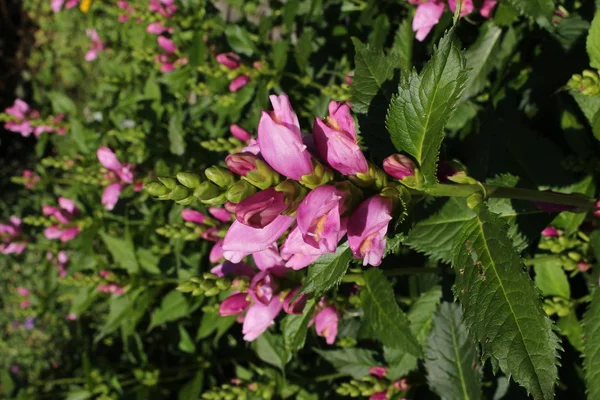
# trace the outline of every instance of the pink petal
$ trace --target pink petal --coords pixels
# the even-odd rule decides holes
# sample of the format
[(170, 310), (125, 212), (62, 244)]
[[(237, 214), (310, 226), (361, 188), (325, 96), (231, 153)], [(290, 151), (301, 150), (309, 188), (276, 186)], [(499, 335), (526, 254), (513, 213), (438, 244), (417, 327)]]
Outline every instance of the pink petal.
[(121, 164), (117, 157), (113, 151), (107, 147), (100, 147), (97, 151), (97, 157), (99, 161), (103, 166), (109, 170), (117, 172), (121, 168)]

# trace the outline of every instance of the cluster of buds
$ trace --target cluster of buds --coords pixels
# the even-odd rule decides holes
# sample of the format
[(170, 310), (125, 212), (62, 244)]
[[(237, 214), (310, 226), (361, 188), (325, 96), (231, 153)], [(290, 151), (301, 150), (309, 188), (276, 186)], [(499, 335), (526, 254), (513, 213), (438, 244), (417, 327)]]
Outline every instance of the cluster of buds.
[(0, 114), (0, 120), (6, 121), (4, 128), (9, 131), (21, 134), (24, 137), (28, 137), (33, 133), (36, 137), (44, 133), (56, 133), (63, 136), (67, 131), (66, 127), (62, 122), (64, 115), (60, 114), (56, 116), (52, 116), (46, 120), (42, 119), (39, 111), (33, 109), (24, 101), (20, 99), (16, 99), (13, 105), (4, 110), (4, 114)]
[(337, 388), (336, 392), (341, 395), (351, 397), (369, 397), (369, 400), (386, 400), (400, 398), (399, 396), (404, 395), (411, 387), (405, 378), (392, 382), (384, 378), (388, 368), (377, 366), (369, 369), (370, 375), (366, 376), (361, 379), (353, 379), (349, 382), (344, 382)]
[[(239, 70), (242, 65), (241, 58), (236, 54), (232, 52), (226, 53), (220, 53), (215, 56), (217, 62), (222, 65), (226, 68), (232, 71)], [(248, 84), (250, 80), (250, 76), (247, 74), (242, 72), (242, 73), (236, 75), (230, 82), (229, 87), (230, 92), (236, 92)], [(258, 67), (261, 66), (255, 63), (253, 66)]]
[(96, 288), (99, 292), (108, 294), (121, 295), (125, 293), (125, 288), (118, 284), (114, 282), (116, 278), (114, 274), (106, 270), (101, 270), (98, 275), (104, 282), (100, 284)]
[(252, 138), (248, 131), (236, 124), (232, 124), (230, 127), (231, 136), (201, 142), (200, 145), (208, 150), (215, 152), (221, 152), (234, 153), (240, 151)]
[(597, 70), (585, 70), (580, 74), (574, 74), (571, 78), (567, 84), (567, 87), (573, 90), (575, 90), (586, 96), (594, 96), (600, 94), (600, 78), (599, 74)]
[(75, 7), (79, 4), (80, 0), (67, 0), (65, 5), (65, 0), (51, 0), (51, 8), (54, 13), (57, 13), (61, 11), (63, 7), (67, 9), (70, 9)]
[(564, 270), (568, 272), (586, 272), (591, 268), (591, 264), (586, 254), (590, 253), (590, 246), (587, 242), (578, 236), (569, 237), (555, 227), (549, 226), (541, 232), (543, 238), (538, 245), (540, 249), (549, 251), (554, 254), (558, 255)]
[(32, 189), (41, 181), (41, 177), (31, 170), (22, 170), (22, 175), (11, 178), (12, 182), (23, 185), (26, 189)]
[[(177, 290), (186, 293), (190, 293), (194, 296), (199, 296), (201, 295), (209, 297), (216, 296), (222, 292), (230, 289), (232, 285), (231, 279), (223, 276), (219, 276), (212, 273), (204, 273), (202, 277), (192, 277), (189, 281), (178, 286)], [(243, 285), (239, 279), (236, 283), (237, 288)]]
[(22, 220), (15, 216), (11, 216), (9, 221), (3, 224), (0, 224), (0, 253), (8, 255), (9, 254), (21, 254), (27, 246), (27, 242), (23, 239), (21, 230)]
[(64, 279), (67, 275), (67, 270), (69, 262), (69, 259), (65, 251), (59, 251), (55, 257), (51, 252), (47, 252), (46, 257), (49, 261), (57, 267), (58, 274), (60, 278)]
[(105, 189), (102, 196), (102, 203), (107, 210), (112, 210), (117, 202), (121, 192), (126, 184), (132, 184), (135, 191), (139, 191), (143, 188), (141, 181), (135, 184), (133, 184), (134, 180), (134, 173), (135, 165), (131, 164), (122, 164), (112, 150), (107, 147), (100, 147), (97, 151), (97, 157), (101, 165), (107, 170), (103, 175), (105, 180), (108, 185)]
[(268, 383), (256, 382), (245, 382), (237, 378), (231, 380), (231, 384), (224, 384), (217, 388), (207, 391), (202, 394), (202, 399), (209, 400), (237, 400), (260, 399), (267, 400), (273, 398), (275, 391), (275, 382), (272, 381)]

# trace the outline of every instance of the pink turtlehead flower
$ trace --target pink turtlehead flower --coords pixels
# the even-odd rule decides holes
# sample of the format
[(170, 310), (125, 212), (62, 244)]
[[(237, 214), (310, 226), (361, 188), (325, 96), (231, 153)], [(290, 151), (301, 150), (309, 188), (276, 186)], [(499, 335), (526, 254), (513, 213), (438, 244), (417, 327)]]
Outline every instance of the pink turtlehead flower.
[(252, 298), (255, 303), (261, 303), (265, 305), (268, 305), (274, 297), (278, 288), (276, 283), (274, 279), (269, 270), (265, 270), (255, 275), (252, 280), (249, 287), (248, 292)]
[(343, 212), (343, 203), (344, 193), (333, 186), (329, 185), (323, 185), (311, 190), (298, 206), (296, 215), (298, 226), (302, 234), (304, 242), (316, 248), (330, 252), (335, 252), (337, 246), (339, 233), (341, 229), (341, 215)]
[(210, 207), (208, 210), (211, 215), (215, 218), (221, 222), (226, 223), (231, 222), (232, 218), (232, 214), (224, 208)]
[(114, 174), (108, 174), (107, 177), (113, 182), (105, 188), (102, 198), (102, 203), (107, 210), (112, 210), (117, 202), (124, 185), (122, 184), (132, 184), (134, 180), (133, 170), (135, 166), (131, 164), (122, 164), (112, 150), (107, 147), (100, 147), (97, 151), (97, 157), (102, 166), (110, 171), (114, 172), (118, 176), (119, 180), (115, 179)]
[(162, 33), (167, 32), (168, 32), (168, 28), (163, 25), (162, 22), (158, 21), (152, 23), (147, 26), (146, 31), (147, 32), (151, 34), (161, 35)]
[(241, 61), (239, 56), (232, 52), (227, 52), (229, 53), (223, 53), (216, 55), (216, 61), (220, 64), (228, 68), (233, 70), (239, 68)]
[(237, 293), (230, 296), (221, 303), (219, 307), (219, 315), (224, 317), (238, 314), (242, 312), (247, 309), (250, 305), (250, 301), (248, 301), (248, 295), (245, 293)]
[(94, 29), (87, 29), (86, 32), (87, 36), (91, 39), (90, 49), (88, 51), (85, 56), (85, 60), (88, 62), (95, 60), (98, 56), (100, 52), (104, 51), (104, 42), (100, 38), (96, 30)]
[(18, 119), (25, 119), (27, 114), (29, 113), (30, 109), (29, 105), (24, 101), (20, 99), (15, 99), (14, 105), (10, 107), (6, 109), (5, 108), (5, 113), (10, 115)]
[(80, 228), (77, 226), (72, 224), (72, 220), (79, 211), (73, 200), (62, 197), (58, 199), (60, 209), (52, 206), (44, 205), (42, 207), (43, 214), (54, 217), (59, 222), (45, 229), (44, 234), (47, 239), (59, 239), (63, 242), (69, 241), (76, 237), (80, 233)]
[[(463, 17), (470, 14), (474, 11), (474, 5), (472, 0), (462, 0), (460, 15), (460, 17)], [(454, 13), (456, 9), (456, 6), (457, 0), (448, 0), (448, 4), (450, 8), (450, 10)]]
[(165, 17), (169, 18), (173, 17), (177, 10), (174, 0), (150, 0), (149, 6), (149, 10), (156, 12)]
[(316, 248), (306, 243), (302, 237), (302, 233), (298, 227), (296, 227), (291, 231), (281, 249), (281, 255), (286, 261), (286, 267), (296, 270), (302, 269), (308, 266), (318, 259), (321, 255), (326, 253), (325, 249)]
[(386, 173), (397, 179), (402, 179), (409, 176), (414, 176), (415, 170), (415, 165), (413, 161), (405, 155), (401, 154), (393, 154), (385, 159), (383, 162), (383, 168)]
[(556, 237), (560, 236), (560, 233), (557, 228), (552, 226), (549, 226), (542, 230), (541, 235), (545, 237)]
[(216, 263), (223, 258), (223, 250), (222, 246), (223, 244), (223, 240), (220, 240), (213, 245), (209, 254), (209, 260), (212, 264)]
[(183, 209), (181, 212), (181, 217), (187, 222), (189, 222), (194, 223), (199, 225), (203, 225), (207, 218), (204, 214), (198, 211), (191, 209)]
[(172, 40), (166, 37), (161, 35), (162, 36), (158, 36), (157, 41), (160, 47), (164, 50), (169, 53), (174, 53), (178, 50), (176, 46)]
[(392, 199), (376, 195), (364, 200), (353, 213), (348, 223), (348, 243), (356, 258), (363, 258), (363, 265), (379, 266), (381, 262), (385, 248), (388, 224), (391, 219), (392, 203)]
[(115, 182), (106, 187), (102, 195), (101, 204), (105, 206), (106, 209), (110, 211), (114, 209), (115, 206), (118, 201), (120, 194), (123, 188), (123, 186), (121, 183)]
[(300, 295), (293, 301), (292, 301), (296, 295), (300, 288), (301, 287), (297, 287), (286, 296), (283, 303), (283, 311), (289, 314), (301, 315), (303, 312), (305, 306), (308, 299), (308, 297), (304, 292)]
[(482, 6), (481, 4), (480, 13), (484, 18), (489, 18), (493, 10), (497, 3), (497, 1), (495, 0), (484, 0)]
[(19, 295), (24, 297), (29, 296), (30, 292), (27, 288), (21, 286), (17, 288), (17, 292)]
[(387, 391), (385, 390), (383, 391), (377, 392), (373, 394), (369, 397), (369, 400), (388, 400)]
[(333, 101), (329, 103), (329, 116), (324, 120), (316, 118), (313, 128), (313, 132), (316, 148), (321, 158), (325, 160), (330, 166), (345, 175), (355, 175), (359, 173), (366, 173), (368, 170), (368, 164), (357, 142), (355, 124), (347, 104)]
[(294, 221), (294, 218), (283, 215), (280, 215), (269, 224), (262, 228), (258, 229), (245, 225), (237, 220), (232, 223), (224, 239), (223, 246), (224, 253), (223, 254), (225, 258), (233, 262), (239, 262), (247, 255), (252, 254), (267, 249), (274, 243), (284, 234)]
[(21, 228), (22, 220), (15, 216), (11, 216), (8, 222), (4, 224), (0, 224), (0, 253), (8, 255), (9, 254), (21, 254), (25, 249), (28, 244), (20, 239), (22, 233)]
[(155, 61), (160, 64), (160, 71), (166, 73), (171, 72), (176, 69), (177, 66), (187, 65), (188, 61), (187, 57), (176, 58), (174, 54), (169, 54), (163, 53), (159, 54), (155, 57)]
[(234, 153), (228, 155), (225, 159), (227, 165), (229, 170), (237, 174), (242, 176), (246, 176), (250, 172), (256, 171), (257, 169), (256, 161), (260, 158), (254, 154), (250, 153)]
[[(279, 252), (276, 244), (275, 243), (266, 249), (259, 252), (253, 253), (252, 256), (258, 269), (262, 271), (270, 270), (270, 272), (277, 276), (282, 267), (284, 267), (285, 263)], [(284, 273), (285, 276), (285, 270)]]
[(273, 187), (260, 191), (238, 203), (236, 210), (236, 220), (252, 228), (262, 229), (278, 217), (287, 207), (284, 193), (276, 191)]
[(267, 305), (258, 302), (249, 307), (244, 319), (242, 331), (244, 340), (249, 341), (253, 341), (257, 338), (273, 324), (275, 319), (283, 307), (283, 303), (279, 297), (275, 295)]
[(246, 75), (240, 75), (230, 82), (229, 87), (229, 91), (232, 92), (236, 92), (243, 88), (243, 87), (247, 85), (250, 80), (250, 76)]
[(244, 129), (238, 125), (234, 124), (230, 125), (230, 133), (235, 137), (240, 140), (244, 141), (248, 141), (252, 138), (249, 132)]
[(445, 9), (445, 3), (440, 0), (430, 0), (425, 3), (421, 3), (417, 6), (417, 10), (413, 19), (412, 28), (416, 33), (416, 39), (419, 41), (423, 41), (432, 29), (439, 21)]
[(374, 366), (369, 369), (369, 374), (381, 378), (385, 377), (385, 376), (387, 372), (387, 368), (382, 366)]
[(303, 141), (297, 116), (292, 108), (287, 95), (283, 94), (279, 96), (271, 95), (270, 99), (274, 109), (271, 113), (263, 111), (258, 128), (258, 142), (261, 155), (274, 170), (287, 177), (299, 181), (305, 175), (310, 175), (314, 171), (311, 157)]
[(338, 331), (339, 316), (337, 310), (332, 306), (328, 306), (319, 311), (316, 315), (314, 319), (315, 323), (315, 328), (317, 335), (321, 336), (325, 338), (327, 344), (332, 345), (335, 341)]

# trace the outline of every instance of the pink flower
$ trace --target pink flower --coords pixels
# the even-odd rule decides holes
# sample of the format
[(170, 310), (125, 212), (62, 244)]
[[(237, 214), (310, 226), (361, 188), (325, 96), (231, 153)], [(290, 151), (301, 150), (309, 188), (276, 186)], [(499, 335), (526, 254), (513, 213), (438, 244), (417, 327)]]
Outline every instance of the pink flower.
[(198, 211), (191, 209), (183, 209), (181, 212), (181, 217), (187, 222), (191, 222), (199, 225), (203, 225), (207, 218), (205, 215)]
[(382, 391), (375, 393), (369, 397), (369, 400), (388, 400), (387, 393), (387, 391), (383, 390), (385, 391)]
[(362, 202), (354, 212), (350, 218), (348, 225), (348, 243), (356, 258), (363, 258), (363, 265), (367, 265), (378, 266), (381, 262), (385, 248), (388, 224), (391, 219), (392, 204), (392, 200), (378, 195), (375, 195)]
[(61, 197), (57, 200), (61, 209), (51, 206), (43, 205), (42, 210), (43, 214), (54, 217), (60, 224), (55, 224), (45, 229), (44, 234), (48, 239), (59, 239), (63, 242), (71, 240), (79, 234), (80, 230), (78, 226), (71, 225), (71, 220), (79, 211), (72, 199)]
[(400, 154), (393, 154), (385, 159), (383, 163), (383, 168), (386, 173), (397, 179), (402, 179), (409, 176), (414, 176), (415, 170), (415, 165), (411, 159), (404, 155)]
[(85, 59), (88, 63), (94, 60), (98, 57), (98, 53), (104, 50), (104, 44), (100, 38), (96, 30), (94, 29), (87, 29), (86, 32), (87, 36), (91, 39), (90, 49), (86, 54)]
[(297, 288), (290, 292), (285, 298), (283, 304), (283, 309), (286, 313), (299, 315), (303, 313), (304, 308), (309, 297), (304, 293), (300, 294), (293, 302), (292, 300), (296, 295), (300, 288), (301, 287), (297, 287)]
[(589, 270), (591, 266), (590, 265), (589, 263), (583, 262), (579, 262), (577, 265), (578, 270), (581, 272), (585, 272)]
[(303, 269), (308, 266), (318, 259), (322, 254), (326, 253), (326, 249), (315, 248), (304, 241), (302, 237), (302, 233), (298, 227), (296, 227), (291, 231), (281, 249), (281, 254), (283, 258), (287, 260), (285, 266), (297, 270)]
[(26, 114), (29, 112), (30, 108), (28, 104), (24, 101), (20, 99), (15, 99), (13, 106), (6, 109), (5, 108), (5, 113), (13, 116), (18, 119), (24, 119), (26, 118)]
[(21, 286), (17, 288), (17, 292), (19, 295), (24, 297), (29, 296), (30, 292), (27, 288)]
[(345, 74), (344, 79), (347, 85), (352, 85), (352, 79), (354, 76), (354, 72), (349, 72)]
[(215, 263), (219, 261), (219, 260), (223, 258), (223, 247), (222, 249), (223, 244), (223, 240), (221, 240), (216, 243), (213, 246), (209, 254), (209, 260), (211, 263)]
[(160, 21), (159, 21), (151, 23), (147, 26), (146, 31), (146, 32), (159, 35), (168, 30)]
[(387, 372), (387, 368), (382, 366), (374, 366), (369, 369), (369, 374), (381, 378), (385, 377), (385, 376)]
[(246, 75), (240, 75), (230, 82), (229, 87), (229, 91), (232, 92), (236, 92), (242, 88), (247, 85), (250, 79), (250, 76)]
[(284, 261), (279, 252), (276, 244), (273, 244), (268, 248), (259, 252), (253, 253), (253, 258), (257, 267), (262, 271), (268, 270), (275, 275), (279, 277), (279, 272), (284, 265)]
[[(51, 8), (54, 13), (59, 13), (62, 8), (65, 0), (52, 0), (51, 3)], [(75, 7), (79, 2), (79, 0), (68, 0), (66, 7), (68, 9)]]
[(343, 203), (344, 193), (330, 185), (324, 185), (318, 187), (311, 191), (299, 205), (296, 213), (298, 225), (303, 237), (304, 242), (316, 248), (330, 252), (335, 252), (338, 241), (338, 235), (341, 229), (341, 219), (340, 215), (343, 211)]
[(213, 217), (222, 222), (227, 223), (231, 221), (232, 219), (232, 214), (228, 211), (226, 209), (214, 207), (210, 207), (208, 211)]
[(97, 151), (97, 157), (100, 163), (108, 170), (117, 171), (121, 168), (121, 164), (117, 157), (113, 151), (107, 147), (99, 147)]
[(244, 319), (242, 331), (244, 340), (248, 341), (252, 341), (259, 337), (268, 327), (272, 325), (274, 320), (282, 309), (283, 304), (279, 297), (275, 295), (267, 306), (259, 302), (252, 305), (248, 310)]
[(497, 1), (495, 0), (484, 0), (481, 6), (480, 10), (480, 14), (485, 18), (489, 18), (493, 10), (497, 3)]
[(4, 126), (5, 129), (12, 132), (19, 133), (24, 137), (29, 137), (33, 133), (34, 129), (29, 121), (15, 122), (17, 121), (7, 121)]
[(31, 301), (29, 300), (25, 300), (21, 302), (20, 303), (20, 308), (27, 308), (31, 305)]
[(412, 23), (412, 28), (416, 33), (416, 39), (420, 41), (424, 40), (431, 30), (439, 21), (445, 9), (445, 4), (439, 0), (429, 0), (428, 2), (419, 4)]
[(281, 237), (293, 223), (294, 219), (284, 215), (280, 215), (262, 229), (253, 228), (238, 221), (234, 221), (227, 232), (223, 243), (224, 257), (233, 262), (239, 262), (247, 255), (267, 249)]
[[(472, 13), (474, 9), (474, 5), (472, 0), (462, 0), (461, 10), (460, 13), (460, 17), (463, 17), (467, 15)], [(456, 7), (457, 0), (448, 0), (448, 3), (451, 10), (454, 14)]]
[(337, 310), (332, 306), (328, 306), (319, 311), (315, 317), (315, 328), (317, 335), (325, 338), (327, 344), (332, 345), (335, 341), (337, 335), (338, 329), (339, 316)]
[(102, 197), (101, 204), (104, 205), (107, 210), (113, 210), (115, 206), (118, 201), (120, 194), (123, 188), (123, 184), (116, 182), (118, 183), (113, 183), (106, 187), (103, 193)]
[(15, 216), (12, 216), (6, 224), (0, 224), (0, 245), (0, 253), (7, 254), (21, 254), (25, 249), (27, 245), (26, 241), (21, 241), (20, 237), (22, 233), (21, 228), (22, 220)]
[(240, 140), (244, 141), (248, 141), (252, 138), (249, 132), (248, 132), (244, 129), (238, 125), (234, 124), (233, 124), (231, 125), (230, 126), (230, 131), (232, 135)]
[(157, 41), (160, 47), (169, 53), (174, 53), (178, 50), (176, 46), (172, 40), (164, 36), (158, 36)]
[(285, 200), (285, 196), (283, 192), (279, 192), (273, 188), (260, 191), (238, 203), (236, 210), (236, 220), (248, 226), (259, 229), (263, 228), (269, 224), (283, 212), (287, 207)]
[(268, 270), (264, 270), (266, 271), (262, 271), (253, 277), (248, 292), (252, 298), (255, 303), (261, 303), (265, 305), (268, 305), (274, 297), (277, 289), (276, 282)]
[(67, 315), (66, 318), (67, 319), (71, 321), (73, 321), (77, 320), (77, 315), (75, 313), (71, 313)]
[(560, 236), (560, 233), (557, 228), (556, 228), (552, 226), (547, 226), (541, 233), (541, 235), (545, 237), (556, 237)]
[(219, 307), (219, 315), (224, 317), (238, 314), (245, 310), (251, 304), (247, 299), (248, 295), (245, 293), (237, 293), (230, 296), (221, 303)]
[(261, 155), (272, 168), (286, 177), (296, 180), (301, 180), (303, 175), (308, 175), (313, 173), (312, 159), (303, 142), (297, 116), (292, 108), (286, 95), (274, 96), (270, 96), (274, 111), (270, 113), (263, 111), (258, 128), (258, 142)]
[(216, 61), (220, 64), (230, 69), (237, 69), (240, 65), (240, 57), (234, 53), (230, 52), (226, 53), (223, 53), (216, 55)]
[(368, 164), (359, 146), (357, 141), (354, 121), (350, 113), (349, 105), (342, 103), (333, 101), (329, 103), (329, 117), (324, 120), (316, 118), (313, 128), (313, 133), (316, 147), (319, 154), (330, 166), (345, 175), (355, 175), (358, 173), (366, 173), (368, 170)]
[(259, 160), (257, 156), (251, 153), (236, 153), (232, 154), (229, 154), (225, 159), (227, 165), (230, 171), (242, 176), (247, 176), (248, 172), (256, 171), (257, 169), (256, 161)]

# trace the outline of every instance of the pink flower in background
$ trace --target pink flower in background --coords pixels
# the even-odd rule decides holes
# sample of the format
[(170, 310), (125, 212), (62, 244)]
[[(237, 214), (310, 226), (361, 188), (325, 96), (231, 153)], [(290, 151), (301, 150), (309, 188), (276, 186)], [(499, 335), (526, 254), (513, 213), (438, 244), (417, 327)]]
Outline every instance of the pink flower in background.
[(132, 184), (134, 180), (134, 173), (135, 165), (131, 164), (122, 164), (112, 150), (107, 147), (100, 147), (97, 151), (97, 157), (101, 165), (111, 172), (105, 174), (105, 178), (111, 183), (106, 187), (102, 196), (102, 203), (107, 210), (112, 210), (118, 201), (120, 194), (124, 187), (124, 184)]
[(95, 60), (98, 56), (98, 54), (104, 50), (104, 42), (100, 38), (96, 30), (94, 29), (87, 29), (86, 32), (87, 36), (91, 39), (90, 49), (88, 51), (85, 56), (85, 60), (88, 62)]
[(369, 400), (388, 400), (387, 393), (387, 391), (385, 390), (383, 391), (382, 391), (375, 393), (369, 397)]
[(332, 306), (328, 306), (319, 311), (316, 315), (314, 319), (316, 333), (320, 336), (325, 338), (327, 344), (332, 345), (335, 341), (338, 331), (339, 315), (336, 309)]
[(52, 262), (53, 264), (57, 266), (58, 273), (60, 278), (65, 278), (67, 274), (67, 270), (69, 259), (65, 251), (60, 251), (55, 258), (51, 252), (46, 253), (46, 258)]
[(385, 377), (385, 376), (387, 372), (387, 368), (382, 366), (374, 366), (369, 369), (369, 374), (381, 378)]
[(353, 213), (348, 223), (348, 243), (353, 252), (354, 256), (358, 258), (363, 258), (363, 265), (367, 265), (378, 266), (381, 262), (385, 248), (388, 224), (391, 219), (392, 203), (392, 199), (376, 195), (364, 200)]
[(542, 230), (541, 235), (545, 237), (556, 237), (560, 236), (560, 233), (557, 228), (556, 228), (552, 226), (549, 226)]
[(412, 24), (412, 28), (416, 33), (416, 39), (420, 41), (424, 40), (431, 30), (439, 21), (445, 9), (445, 3), (440, 0), (430, 0), (424, 3), (418, 3), (417, 9)]
[(355, 124), (347, 104), (333, 101), (329, 103), (329, 116), (324, 120), (316, 118), (313, 128), (313, 132), (315, 144), (320, 157), (328, 163), (333, 168), (345, 175), (355, 175), (359, 173), (366, 173), (368, 170), (368, 164), (358, 144), (356, 136)]
[(297, 288), (291, 291), (285, 298), (283, 304), (283, 309), (286, 313), (290, 314), (301, 315), (305, 307), (308, 297), (304, 292), (294, 300), (293, 300), (300, 288), (301, 287), (297, 287)]
[(27, 114), (29, 113), (30, 109), (29, 105), (24, 101), (20, 99), (15, 99), (13, 106), (9, 107), (5, 110), (5, 113), (10, 115), (18, 119), (25, 119)]
[(493, 10), (497, 3), (497, 1), (495, 0), (484, 0), (481, 6), (480, 10), (480, 14), (485, 18), (489, 18)]
[(275, 295), (267, 305), (259, 302), (255, 303), (249, 307), (247, 312), (244, 318), (242, 332), (246, 341), (253, 341), (257, 338), (273, 324), (274, 320), (282, 309), (283, 303), (279, 297)]
[(159, 21), (151, 23), (147, 26), (146, 31), (147, 32), (153, 34), (160, 35), (165, 32), (168, 32), (169, 29), (162, 24), (163, 23)]
[(238, 125), (234, 124), (230, 125), (230, 133), (235, 137), (240, 140), (244, 141), (248, 141), (252, 138), (249, 132), (244, 129)]
[(19, 295), (24, 297), (29, 296), (30, 292), (27, 288), (21, 286), (17, 288), (17, 292)]
[(216, 54), (216, 61), (220, 64), (230, 69), (238, 69), (241, 63), (240, 57), (234, 53), (230, 52), (226, 53)]
[(72, 221), (79, 211), (72, 199), (60, 197), (58, 201), (60, 209), (53, 206), (43, 205), (42, 211), (44, 215), (53, 217), (58, 222), (45, 229), (44, 234), (47, 239), (59, 239), (63, 242), (69, 241), (76, 237), (80, 233), (80, 228)]
[(399, 154), (393, 154), (385, 159), (383, 162), (383, 168), (386, 173), (397, 179), (402, 179), (409, 176), (414, 176), (415, 170), (415, 165), (413, 161), (405, 155)]
[(174, 0), (150, 0), (149, 6), (149, 10), (156, 12), (163, 16), (167, 18), (171, 18), (176, 13), (177, 9), (176, 5)]
[(117, 2), (117, 7), (122, 10), (123, 10), (123, 14), (119, 15), (118, 20), (121, 23), (127, 22), (130, 18), (135, 12), (137, 10), (131, 6), (129, 2), (121, 0)]
[(246, 293), (237, 293), (231, 295), (220, 304), (219, 309), (219, 315), (224, 316), (229, 316), (238, 314), (242, 312), (248, 308), (251, 304)]
[(97, 286), (97, 290), (100, 292), (108, 294), (121, 295), (125, 293), (125, 292), (124, 288), (123, 288), (117, 284), (113, 283), (111, 283), (104, 285), (102, 284)]
[(270, 98), (274, 111), (270, 112), (263, 111), (258, 128), (258, 142), (261, 155), (274, 170), (287, 177), (296, 180), (301, 180), (302, 176), (312, 174), (314, 170), (311, 156), (307, 150), (307, 146), (303, 143), (298, 119), (286, 94), (277, 96), (271, 94)]
[(191, 209), (183, 209), (181, 212), (181, 217), (187, 222), (191, 222), (202, 226), (207, 219), (206, 215), (202, 214), (201, 212)]
[(344, 79), (345, 83), (349, 85), (352, 85), (352, 79), (354, 76), (354, 72), (349, 72), (345, 74)]
[(21, 238), (22, 234), (21, 227), (22, 223), (21, 219), (15, 216), (11, 216), (8, 222), (0, 225), (0, 253), (7, 254), (21, 254), (25, 249), (28, 243)]
[(79, 0), (68, 0), (65, 6), (65, 0), (51, 0), (51, 8), (54, 13), (56, 13), (60, 12), (64, 4), (65, 8), (69, 9), (74, 7), (78, 5), (79, 4)]
[[(461, 0), (462, 4), (461, 5), (460, 17), (463, 17), (472, 13), (474, 9), (474, 5), (472, 0)], [(457, 0), (448, 0), (448, 4), (452, 13), (454, 13), (456, 9)]]
[(33, 132), (35, 136), (38, 136), (45, 132), (56, 132), (60, 134), (65, 132), (66, 128), (59, 126), (61, 120), (58, 116), (50, 118), (50, 124), (46, 123), (40, 119), (40, 114), (38, 110), (33, 109), (24, 101), (20, 99), (15, 99), (13, 106), (6, 108), (4, 112), (12, 118), (4, 124), (4, 128), (9, 131), (21, 134), (24, 137), (29, 137)]
[(171, 72), (176, 69), (177, 66), (187, 65), (188, 61), (187, 57), (178, 58), (172, 54), (163, 53), (159, 54), (155, 57), (155, 62), (159, 63), (161, 72), (166, 73)]
[(158, 36), (157, 41), (159, 46), (168, 53), (174, 53), (178, 50), (176, 46), (172, 40), (166, 37), (161, 35), (162, 36)]
[(246, 86), (250, 80), (250, 76), (246, 75), (240, 75), (230, 82), (229, 87), (230, 92), (236, 92)]

